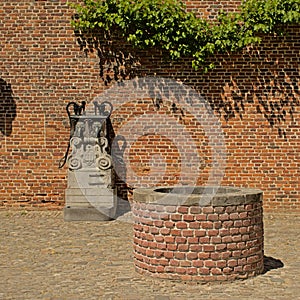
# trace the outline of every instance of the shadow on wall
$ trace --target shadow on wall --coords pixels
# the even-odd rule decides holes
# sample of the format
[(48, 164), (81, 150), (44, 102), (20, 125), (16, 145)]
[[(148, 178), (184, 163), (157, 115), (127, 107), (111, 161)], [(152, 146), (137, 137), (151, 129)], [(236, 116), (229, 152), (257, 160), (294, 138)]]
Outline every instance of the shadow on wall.
[[(257, 47), (243, 53), (236, 53), (229, 56), (223, 55), (217, 55), (211, 59), (216, 65), (215, 69), (206, 74), (191, 70), (191, 61), (187, 59), (171, 62), (162, 51), (155, 49), (148, 51), (134, 49), (121, 37), (113, 36), (107, 41), (103, 40), (103, 33), (99, 33), (92, 42), (88, 42), (78, 35), (77, 40), (80, 48), (87, 53), (95, 51), (99, 56), (99, 73), (106, 86), (116, 81), (120, 83), (124, 80), (136, 77), (153, 76), (159, 76), (179, 80), (199, 92), (209, 103), (214, 111), (227, 121), (237, 116), (242, 120), (245, 113), (245, 107), (249, 104), (255, 107), (257, 115), (261, 115), (271, 127), (278, 131), (279, 136), (286, 139), (285, 123), (288, 119), (292, 126), (295, 122), (295, 112), (300, 103), (300, 93), (299, 88), (300, 80), (299, 59), (296, 54), (292, 58), (287, 55), (293, 48), (293, 53), (299, 53), (299, 44), (295, 42), (297, 38), (288, 28), (285, 38), (270, 38)], [(161, 103), (155, 103), (158, 109)], [(156, 99), (161, 98), (156, 94)]]
[(283, 125), (288, 118), (293, 125), (295, 122), (295, 113), (296, 107), (300, 105), (299, 76), (298, 64), (291, 65), (279, 63), (277, 57), (270, 57), (265, 51), (265, 57), (254, 55), (248, 59), (243, 68), (238, 71), (234, 65), (224, 67), (229, 77), (222, 83), (221, 90), (218, 91), (219, 97), (216, 98), (212, 97), (209, 100), (212, 107), (215, 111), (227, 121), (237, 116), (242, 120), (245, 112), (245, 108), (246, 104), (252, 104), (256, 109), (256, 113), (262, 116), (268, 123), (273, 128), (277, 129), (279, 137), (286, 138), (286, 133)]
[(5, 136), (10, 136), (12, 132), (13, 125), (12, 124), (16, 116), (16, 103), (13, 97), (13, 93), (11, 87), (11, 85), (1, 78), (0, 79), (0, 132)]
[[(215, 58), (216, 68), (205, 75), (199, 72), (191, 71), (189, 75), (185, 77), (187, 64), (182, 62), (182, 66), (175, 64), (173, 68), (168, 67), (168, 62), (164, 63), (162, 59), (160, 66), (170, 78), (179, 79), (185, 84), (201, 94), (208, 102), (213, 110), (222, 118), (228, 122), (230, 119), (238, 117), (242, 121), (246, 111), (246, 106), (250, 105), (255, 108), (256, 114), (266, 120), (271, 128), (275, 129), (278, 133), (278, 136), (285, 139), (287, 138), (286, 127), (288, 121), (292, 125), (296, 124), (295, 113), (300, 104), (300, 72), (297, 61), (293, 61), (282, 58), (280, 62), (277, 55), (268, 51), (267, 47), (262, 47), (260, 51), (253, 50), (251, 54), (241, 53), (231, 57), (227, 60), (220, 56)], [(155, 74), (158, 76), (162, 73), (154, 67), (158, 63), (153, 63), (154, 68), (146, 71), (148, 75)], [(275, 49), (280, 47), (275, 44)], [(287, 49), (281, 49), (283, 53)], [(286, 43), (286, 48), (290, 44)]]
[(120, 135), (115, 135), (112, 124), (110, 119), (108, 119), (107, 126), (109, 142), (109, 145), (111, 145), (110, 153), (112, 157), (115, 184), (117, 189), (117, 197), (118, 201), (117, 206), (117, 210), (115, 218), (117, 218), (130, 211), (131, 210), (130, 205), (128, 201), (128, 193), (130, 193), (131, 188), (126, 182), (126, 175), (127, 171), (125, 162), (123, 157), (127, 144), (125, 137)]

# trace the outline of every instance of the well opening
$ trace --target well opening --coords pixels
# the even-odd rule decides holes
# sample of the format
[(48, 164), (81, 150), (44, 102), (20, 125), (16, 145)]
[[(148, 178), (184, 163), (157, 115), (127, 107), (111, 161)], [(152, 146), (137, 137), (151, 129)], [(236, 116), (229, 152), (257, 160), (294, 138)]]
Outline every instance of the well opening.
[(164, 193), (181, 194), (185, 195), (188, 194), (198, 195), (209, 194), (213, 194), (213, 195), (217, 194), (221, 194), (236, 193), (241, 191), (240, 189), (232, 187), (201, 187), (197, 186), (195, 187), (163, 187), (154, 189), (154, 192)]

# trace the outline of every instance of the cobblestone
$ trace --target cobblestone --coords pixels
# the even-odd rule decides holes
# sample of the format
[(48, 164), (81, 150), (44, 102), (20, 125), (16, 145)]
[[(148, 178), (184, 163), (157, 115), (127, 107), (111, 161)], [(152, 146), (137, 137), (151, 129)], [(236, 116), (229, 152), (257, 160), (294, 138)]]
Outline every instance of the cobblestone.
[(132, 225), (122, 219), (109, 222), (64, 222), (62, 212), (54, 211), (0, 211), (0, 299), (6, 300), (11, 299), (47, 299), (51, 300), (72, 299), (120, 299), (129, 300), (142, 299), (157, 300), (202, 299), (227, 300), (262, 299), (266, 300), (289, 299), (300, 299), (300, 258), (299, 254), (300, 244), (300, 216), (292, 215), (279, 215), (265, 214), (264, 218), (265, 240), (265, 273), (254, 278), (242, 281), (221, 284), (217, 283), (209, 284), (182, 282), (156, 279), (140, 275), (134, 271), (132, 247)]

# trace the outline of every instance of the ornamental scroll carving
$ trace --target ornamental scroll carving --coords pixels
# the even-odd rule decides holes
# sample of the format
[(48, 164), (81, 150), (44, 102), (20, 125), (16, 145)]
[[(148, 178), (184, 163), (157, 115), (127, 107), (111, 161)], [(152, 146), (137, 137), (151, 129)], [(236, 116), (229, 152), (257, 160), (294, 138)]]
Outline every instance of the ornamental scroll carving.
[[(74, 135), (70, 141), (71, 152), (68, 161), (69, 169), (73, 170), (84, 169), (95, 169), (106, 170), (110, 168), (112, 164), (111, 160), (111, 156), (107, 153), (108, 145), (108, 141), (106, 137), (102, 136), (98, 137), (98, 133), (102, 134), (100, 123), (98, 122), (94, 122), (90, 119), (86, 119), (78, 122), (76, 126), (85, 128), (81, 133), (80, 130), (76, 130)], [(93, 127), (98, 128), (99, 131), (95, 131), (91, 135), (91, 130)], [(95, 137), (95, 133), (97, 134)]]
[[(109, 146), (107, 137), (106, 122), (110, 115), (112, 110), (112, 105), (108, 102), (104, 102), (100, 104), (94, 101), (94, 115), (88, 115), (85, 111), (85, 102), (80, 106), (73, 102), (72, 102), (67, 105), (67, 110), (70, 122), (70, 138), (68, 148), (62, 166), (67, 162), (70, 170), (97, 170), (106, 171), (112, 167), (112, 159), (108, 152), (109, 150)], [(74, 115), (70, 111), (70, 106), (73, 105), (74, 111)], [(69, 149), (71, 149), (70, 155), (69, 153)]]

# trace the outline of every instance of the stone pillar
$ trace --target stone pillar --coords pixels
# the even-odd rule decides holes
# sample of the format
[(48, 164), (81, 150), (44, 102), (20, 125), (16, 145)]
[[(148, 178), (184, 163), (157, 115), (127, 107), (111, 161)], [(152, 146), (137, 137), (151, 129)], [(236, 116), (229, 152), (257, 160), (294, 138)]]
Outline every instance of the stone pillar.
[(68, 173), (68, 181), (67, 188), (65, 192), (65, 200), (64, 217), (65, 221), (105, 221), (114, 218), (116, 211), (116, 194), (114, 180), (114, 171), (112, 167), (112, 160), (109, 151), (109, 145), (107, 135), (106, 123), (111, 111), (96, 115), (97, 111), (95, 108), (95, 115), (90, 114), (78, 115), (70, 115), (68, 110), (71, 127), (71, 133), (69, 146), (71, 150), (66, 160), (69, 168)]

